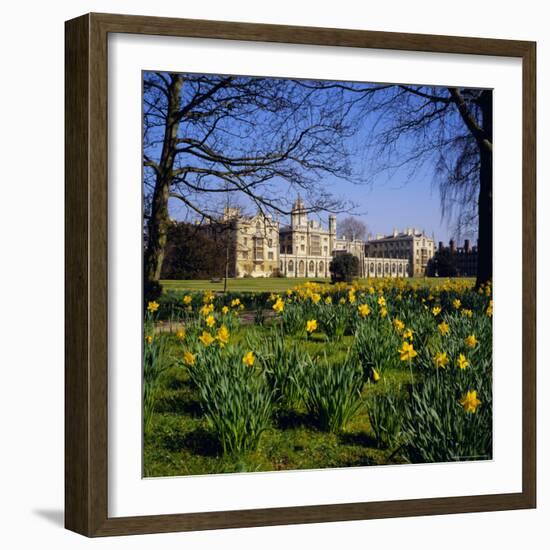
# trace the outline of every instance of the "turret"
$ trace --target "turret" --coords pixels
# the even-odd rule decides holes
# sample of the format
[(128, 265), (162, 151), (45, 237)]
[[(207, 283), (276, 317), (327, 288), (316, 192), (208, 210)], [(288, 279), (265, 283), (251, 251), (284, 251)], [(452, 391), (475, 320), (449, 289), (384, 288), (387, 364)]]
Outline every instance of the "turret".
[(329, 218), (329, 233), (336, 235), (337, 224), (335, 215), (330, 215)]
[(329, 250), (329, 254), (333, 254), (332, 253), (336, 246), (336, 239), (337, 227), (336, 216), (334, 215), (329, 215), (329, 242), (330, 246)]
[(291, 226), (294, 227), (305, 225), (307, 224), (307, 216), (304, 204), (299, 195), (296, 201), (293, 206), (291, 213)]

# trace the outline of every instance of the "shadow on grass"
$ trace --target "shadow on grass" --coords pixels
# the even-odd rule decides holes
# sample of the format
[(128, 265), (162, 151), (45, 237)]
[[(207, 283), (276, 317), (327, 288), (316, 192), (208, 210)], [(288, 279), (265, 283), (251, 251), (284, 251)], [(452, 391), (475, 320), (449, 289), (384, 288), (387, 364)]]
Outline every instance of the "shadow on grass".
[(194, 418), (198, 418), (202, 416), (202, 411), (200, 403), (197, 399), (190, 398), (187, 394), (182, 393), (180, 394), (174, 394), (158, 398), (155, 404), (155, 412), (160, 413), (169, 413), (183, 415), (188, 415)]
[(375, 438), (365, 432), (355, 432), (353, 433), (345, 433), (340, 435), (339, 438), (340, 442), (345, 445), (359, 446), (377, 449), (377, 443)]
[(187, 450), (194, 454), (202, 456), (211, 457), (218, 456), (221, 452), (221, 447), (218, 441), (213, 434), (204, 428), (200, 427), (186, 433), (178, 433), (165, 435), (162, 442), (164, 447), (168, 450), (172, 452)]
[(307, 413), (294, 411), (295, 410), (283, 410), (276, 415), (275, 422), (276, 427), (282, 430), (304, 427), (310, 429), (318, 430), (318, 424), (313, 416)]
[(339, 468), (346, 467), (352, 467), (373, 466), (377, 463), (371, 459), (367, 456), (363, 456), (358, 458), (354, 459), (340, 461), (333, 465), (328, 465), (325, 467), (335, 467)]
[(167, 381), (166, 386), (167, 389), (174, 390), (190, 389), (194, 386), (190, 379), (185, 379), (176, 377), (172, 377)]

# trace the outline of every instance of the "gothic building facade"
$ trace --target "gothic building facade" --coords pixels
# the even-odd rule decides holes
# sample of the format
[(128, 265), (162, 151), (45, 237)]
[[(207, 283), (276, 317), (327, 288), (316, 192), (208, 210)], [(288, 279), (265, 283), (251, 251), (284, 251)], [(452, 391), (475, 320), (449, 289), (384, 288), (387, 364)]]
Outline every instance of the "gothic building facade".
[(309, 218), (303, 201), (298, 197), (292, 208), (289, 225), (282, 225), (270, 216), (259, 213), (253, 216), (242, 216), (239, 209), (231, 208), (225, 210), (224, 221), (231, 224), (234, 265), (230, 271), (235, 277), (271, 277), (276, 276), (308, 278), (330, 278), (330, 263), (335, 255), (347, 252), (359, 258), (359, 277), (409, 277), (409, 258), (387, 257), (383, 256), (369, 257), (367, 250), (367, 242), (362, 240), (349, 240), (337, 237), (337, 221), (334, 215), (329, 216), (328, 227), (324, 227), (320, 222)]

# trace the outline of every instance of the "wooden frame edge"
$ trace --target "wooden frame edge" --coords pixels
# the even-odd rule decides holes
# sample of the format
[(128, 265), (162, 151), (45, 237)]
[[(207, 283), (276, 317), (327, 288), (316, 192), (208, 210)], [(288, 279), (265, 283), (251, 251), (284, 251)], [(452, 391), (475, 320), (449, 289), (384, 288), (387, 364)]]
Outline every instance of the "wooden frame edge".
[[(536, 48), (534, 42), (288, 26), (90, 13), (66, 22), (65, 161), (65, 234), (66, 238), (65, 315), (65, 527), (88, 537), (369, 519), (534, 508), (536, 502), (536, 272), (528, 265), (536, 265)], [(107, 445), (107, 328), (107, 37), (109, 32), (182, 36), (301, 44), (330, 45), (520, 57), (523, 63), (523, 290), (523, 489), (521, 493), (377, 502), (115, 518), (108, 518)]]

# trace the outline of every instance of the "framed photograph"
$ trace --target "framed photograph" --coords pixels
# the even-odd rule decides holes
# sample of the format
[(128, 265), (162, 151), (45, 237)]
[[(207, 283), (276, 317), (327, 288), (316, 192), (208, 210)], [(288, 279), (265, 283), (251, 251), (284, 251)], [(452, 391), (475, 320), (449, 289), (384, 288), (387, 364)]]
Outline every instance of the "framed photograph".
[(66, 527), (87, 537), (532, 508), (536, 507), (535, 220), (535, 42), (101, 14), (89, 14), (66, 22)]

